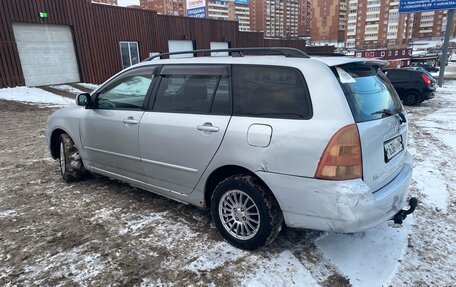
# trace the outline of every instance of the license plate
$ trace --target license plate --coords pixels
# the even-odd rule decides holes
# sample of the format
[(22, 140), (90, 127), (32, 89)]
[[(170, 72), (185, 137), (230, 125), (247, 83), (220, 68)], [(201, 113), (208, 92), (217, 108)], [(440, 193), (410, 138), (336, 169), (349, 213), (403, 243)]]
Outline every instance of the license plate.
[(385, 161), (388, 162), (394, 157), (398, 154), (404, 149), (402, 136), (398, 136), (384, 143), (385, 157)]

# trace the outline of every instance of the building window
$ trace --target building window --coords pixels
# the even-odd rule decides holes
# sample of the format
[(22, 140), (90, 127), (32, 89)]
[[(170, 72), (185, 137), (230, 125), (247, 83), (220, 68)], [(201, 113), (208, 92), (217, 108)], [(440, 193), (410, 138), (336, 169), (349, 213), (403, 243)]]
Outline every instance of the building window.
[(381, 53), (381, 57), (384, 57), (385, 56), (385, 52), (383, 50)]
[(139, 55), (139, 53), (138, 42), (120, 42), (120, 46), (122, 65), (122, 69), (124, 69), (140, 62)]
[(406, 52), (404, 49), (402, 52), (403, 57), (404, 55), (405, 57)]
[(395, 56), (398, 56), (398, 51), (395, 51)]

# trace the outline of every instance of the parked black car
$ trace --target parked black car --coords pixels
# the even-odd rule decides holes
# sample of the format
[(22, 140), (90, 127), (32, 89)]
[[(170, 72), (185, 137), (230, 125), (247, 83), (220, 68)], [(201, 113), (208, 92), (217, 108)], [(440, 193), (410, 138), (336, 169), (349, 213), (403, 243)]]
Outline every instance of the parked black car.
[(425, 69), (429, 72), (433, 72), (434, 73), (439, 72), (439, 68), (433, 66), (429, 64), (419, 64), (416, 66), (421, 67)]
[(391, 69), (385, 71), (386, 76), (391, 82), (399, 96), (405, 105), (410, 105), (414, 106), (424, 101), (429, 99), (434, 98), (435, 94), (436, 86), (436, 81), (425, 73), (421, 71), (412, 70), (408, 69)]
[(431, 79), (435, 79), (429, 71), (424, 68), (420, 66), (416, 66), (412, 67), (406, 67), (401, 69), (403, 69), (414, 70), (423, 72), (428, 75)]

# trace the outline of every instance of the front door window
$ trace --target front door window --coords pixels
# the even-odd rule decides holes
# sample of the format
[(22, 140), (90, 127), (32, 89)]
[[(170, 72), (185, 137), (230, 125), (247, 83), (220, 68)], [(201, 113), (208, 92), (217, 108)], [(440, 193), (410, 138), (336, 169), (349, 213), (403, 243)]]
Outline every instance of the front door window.
[(153, 71), (149, 68), (145, 69), (137, 69), (128, 72), (120, 78), (114, 81), (98, 93), (95, 102), (95, 107), (99, 109), (142, 109), (144, 101), (153, 80)]

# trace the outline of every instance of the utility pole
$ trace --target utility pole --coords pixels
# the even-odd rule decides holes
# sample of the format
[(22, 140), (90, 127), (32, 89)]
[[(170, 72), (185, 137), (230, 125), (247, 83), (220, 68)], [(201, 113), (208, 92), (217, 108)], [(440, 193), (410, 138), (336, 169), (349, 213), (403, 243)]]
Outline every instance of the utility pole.
[(454, 12), (456, 10), (450, 9), (447, 14), (447, 23), (446, 27), (445, 38), (440, 61), (440, 72), (438, 80), (438, 84), (441, 88), (442, 87), (444, 79), (444, 75), (447, 61), (447, 57), (449, 42), (450, 37), (452, 33)]

